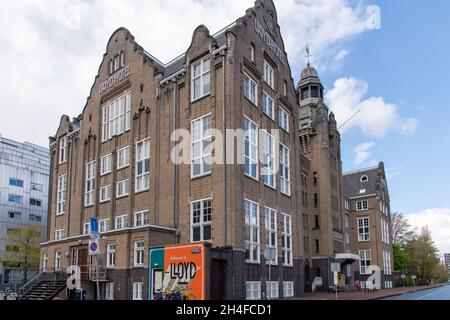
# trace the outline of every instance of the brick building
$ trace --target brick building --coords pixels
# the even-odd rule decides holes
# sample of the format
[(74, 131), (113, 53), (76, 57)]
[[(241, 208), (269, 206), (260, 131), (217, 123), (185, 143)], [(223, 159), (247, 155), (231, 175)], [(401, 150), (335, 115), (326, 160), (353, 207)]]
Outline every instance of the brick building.
[[(127, 29), (121, 27), (111, 36), (82, 114), (73, 119), (63, 115), (55, 136), (51, 138), (51, 181), (48, 227), (48, 242), (42, 244), (42, 268), (46, 274), (62, 271), (70, 265), (79, 265), (82, 271), (82, 284), (91, 300), (95, 296), (91, 259), (88, 255), (89, 219), (94, 216), (99, 220), (100, 234), (101, 297), (105, 299), (147, 299), (150, 295), (148, 285), (148, 249), (157, 246), (203, 242), (208, 244), (208, 275), (206, 281), (206, 297), (210, 299), (256, 299), (300, 296), (312, 287), (315, 278), (324, 277), (324, 286), (330, 284), (330, 262), (338, 261), (345, 270), (358, 259), (351, 250), (350, 211), (344, 209), (339, 133), (333, 116), (323, 102), (323, 88), (315, 70), (309, 66), (303, 72), (299, 86), (294, 85), (273, 1), (257, 0), (245, 15), (215, 35), (211, 35), (204, 25), (194, 31), (191, 44), (185, 53), (167, 64), (162, 63), (142, 48)], [(237, 138), (225, 136), (223, 145), (210, 133), (210, 128), (244, 130), (241, 142), (244, 147), (244, 164), (211, 164), (209, 160), (221, 153), (227, 159), (230, 145)], [(185, 143), (189, 152), (189, 163), (175, 164), (184, 154), (171, 155), (173, 148), (184, 141), (172, 140), (175, 129), (187, 129), (192, 135)], [(344, 276), (341, 280), (350, 283)]]

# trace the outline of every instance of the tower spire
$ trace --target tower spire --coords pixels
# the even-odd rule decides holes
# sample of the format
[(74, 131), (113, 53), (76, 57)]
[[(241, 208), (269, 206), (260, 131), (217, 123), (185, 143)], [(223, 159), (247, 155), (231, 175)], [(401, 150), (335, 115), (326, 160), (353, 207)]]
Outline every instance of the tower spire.
[(305, 56), (307, 59), (307, 66), (310, 67), (310, 59), (311, 55), (310, 53), (310, 49), (309, 45), (307, 45), (305, 51), (306, 51)]

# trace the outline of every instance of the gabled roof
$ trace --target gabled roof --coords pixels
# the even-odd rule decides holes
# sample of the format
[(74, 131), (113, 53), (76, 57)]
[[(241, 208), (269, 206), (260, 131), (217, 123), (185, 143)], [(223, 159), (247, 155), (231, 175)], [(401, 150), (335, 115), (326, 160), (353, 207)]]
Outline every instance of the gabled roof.
[[(378, 166), (349, 172), (343, 174), (343, 193), (348, 197), (352, 198), (357, 197), (361, 197), (367, 195), (379, 194), (378, 193), (380, 189), (380, 184), (384, 175), (384, 167), (381, 162)], [(362, 177), (367, 177), (367, 181), (362, 181)]]

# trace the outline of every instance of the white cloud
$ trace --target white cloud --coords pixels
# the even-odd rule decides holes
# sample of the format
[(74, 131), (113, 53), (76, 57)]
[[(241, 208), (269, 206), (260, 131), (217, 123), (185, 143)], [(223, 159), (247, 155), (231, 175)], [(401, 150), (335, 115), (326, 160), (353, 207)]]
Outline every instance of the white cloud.
[(429, 209), (416, 213), (407, 214), (406, 216), (411, 225), (416, 228), (420, 231), (421, 227), (428, 226), (431, 232), (434, 241), (436, 246), (441, 253), (450, 253), (450, 209), (446, 208), (437, 208), (435, 209)]
[[(89, 1), (81, 0), (41, 1), (24, 0), (20, 1), (3, 1), (0, 13), (0, 28), (5, 31), (0, 35), (2, 46), (0, 53), (0, 63), (3, 75), (0, 79), (2, 94), (0, 126), (3, 135), (19, 140), (26, 140), (44, 145), (48, 144), (47, 137), (55, 133), (61, 115), (77, 116), (84, 106), (108, 40), (113, 31), (121, 26), (128, 28), (143, 47), (162, 62), (167, 62), (185, 51), (189, 45), (193, 31), (200, 24), (205, 24), (213, 34), (245, 14), (246, 9), (255, 5), (253, 0), (208, 1), (204, 0), (155, 0), (143, 1), (105, 0)], [(278, 19), (295, 79), (305, 64), (304, 49), (309, 42), (313, 53), (312, 62), (323, 69), (330, 65), (335, 57), (346, 58), (342, 46), (345, 41), (367, 30), (365, 22), (366, 14), (361, 1), (339, 0), (276, 0)], [(20, 113), (21, 117), (20, 127), (14, 120)]]
[(369, 157), (371, 153), (371, 150), (375, 147), (375, 143), (371, 142), (369, 142), (361, 144), (354, 148), (355, 156), (353, 163), (356, 165), (359, 165), (365, 162)]
[(387, 103), (383, 97), (365, 97), (368, 91), (368, 84), (363, 80), (350, 77), (345, 77), (336, 80), (332, 89), (326, 93), (326, 98), (327, 102), (331, 109), (336, 115), (336, 119), (339, 125), (343, 124), (349, 119), (354, 116), (351, 120), (342, 127), (341, 132), (345, 132), (354, 127), (360, 129), (366, 136), (378, 138), (384, 137), (388, 131), (392, 129), (401, 135), (410, 136), (414, 134), (418, 124), (418, 120), (414, 118), (402, 118), (397, 105), (392, 103)]

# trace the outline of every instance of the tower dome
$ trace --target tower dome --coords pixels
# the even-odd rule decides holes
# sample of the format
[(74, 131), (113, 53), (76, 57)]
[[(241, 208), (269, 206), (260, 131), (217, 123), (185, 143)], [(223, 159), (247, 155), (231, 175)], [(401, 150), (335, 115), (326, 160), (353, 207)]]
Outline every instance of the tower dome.
[(309, 62), (308, 64), (309, 65), (305, 68), (304, 68), (301, 74), (300, 79), (298, 84), (298, 88), (303, 86), (309, 83), (321, 84), (321, 81), (315, 68), (310, 66)]
[(323, 99), (323, 89), (324, 89), (316, 69), (309, 64), (304, 68), (301, 74), (300, 79), (297, 86), (297, 92), (299, 96), (299, 101), (304, 100), (310, 98), (318, 98)]

